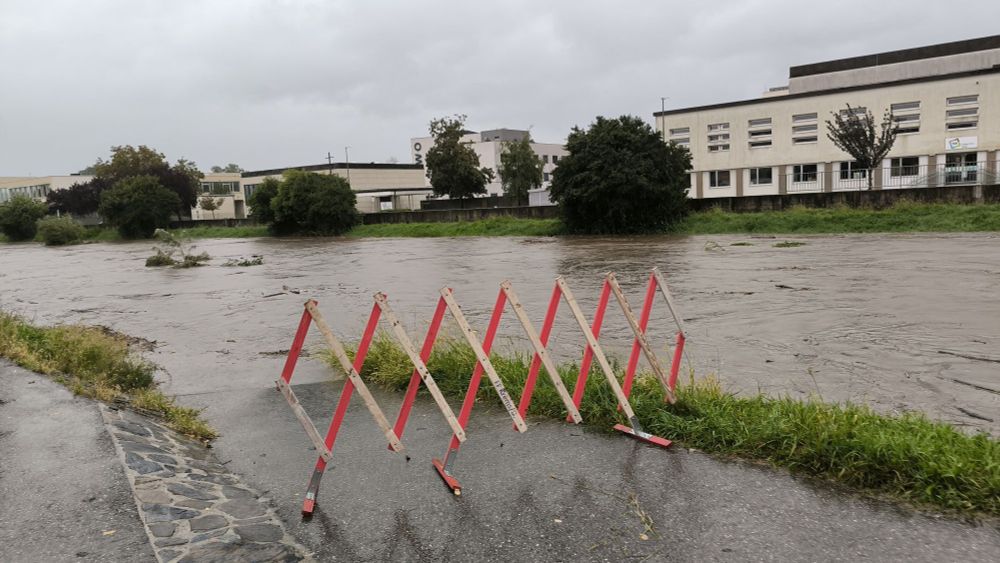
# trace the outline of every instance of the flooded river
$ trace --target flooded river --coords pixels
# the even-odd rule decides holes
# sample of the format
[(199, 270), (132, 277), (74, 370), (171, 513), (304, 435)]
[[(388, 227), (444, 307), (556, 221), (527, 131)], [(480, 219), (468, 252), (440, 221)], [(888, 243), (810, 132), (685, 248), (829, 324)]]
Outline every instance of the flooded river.
[[(328, 320), (345, 340), (358, 339), (376, 291), (386, 292), (414, 340), (421, 341), (441, 286), (449, 285), (475, 328), (484, 330), (501, 280), (510, 279), (536, 324), (540, 324), (556, 275), (564, 275), (588, 316), (592, 316), (604, 272), (615, 270), (635, 309), (640, 304), (649, 269), (657, 265), (666, 274), (688, 328), (689, 359), (698, 375), (715, 374), (733, 391), (866, 402), (884, 413), (913, 409), (968, 428), (1000, 433), (1000, 237), (987, 234), (953, 235), (871, 235), (794, 238), (806, 245), (777, 249), (774, 239), (733, 236), (624, 238), (534, 238), (235, 240), (201, 240), (197, 246), (214, 257), (208, 267), (184, 270), (144, 268), (151, 243), (94, 244), (51, 249), (33, 244), (0, 246), (0, 306), (44, 323), (75, 322), (103, 325), (157, 342), (148, 357), (164, 369), (159, 376), (166, 391), (181, 396), (214, 394), (224, 403), (227, 390), (272, 387), (307, 297), (317, 298)], [(557, 360), (577, 361), (584, 342), (564, 305), (552, 337)], [(631, 334), (612, 299), (601, 340), (613, 354), (626, 354)], [(654, 311), (651, 337), (662, 354), (672, 334), (672, 324), (661, 300)], [(500, 346), (528, 350), (509, 310)], [(316, 362), (303, 362), (295, 375), (298, 383), (325, 380), (330, 374)], [(242, 268), (220, 267), (225, 258), (263, 254), (265, 265)], [(731, 246), (744, 240), (752, 246)]]

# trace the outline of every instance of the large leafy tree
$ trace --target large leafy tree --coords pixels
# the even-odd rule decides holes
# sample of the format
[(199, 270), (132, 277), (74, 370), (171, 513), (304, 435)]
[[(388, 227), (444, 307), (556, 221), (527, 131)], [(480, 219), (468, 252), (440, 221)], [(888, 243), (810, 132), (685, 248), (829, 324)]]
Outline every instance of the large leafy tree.
[(168, 226), (174, 209), (179, 205), (179, 198), (176, 193), (164, 187), (156, 176), (148, 175), (126, 177), (101, 194), (99, 212), (111, 226), (115, 226), (123, 238), (151, 238), (157, 228), (164, 228)]
[(432, 120), (429, 127), (430, 133), (434, 139), (434, 146), (426, 153), (425, 164), (433, 193), (440, 196), (446, 195), (456, 199), (468, 198), (478, 194), (486, 193), (486, 184), (493, 180), (494, 173), (489, 168), (481, 167), (478, 156), (468, 144), (461, 142), (461, 138), (465, 133), (464, 126), (466, 115), (458, 115), (449, 117)]
[(518, 204), (522, 205), (527, 203), (529, 190), (540, 188), (543, 178), (543, 168), (544, 164), (532, 148), (530, 135), (525, 135), (523, 139), (504, 143), (504, 147), (500, 157), (501, 162), (498, 170), (504, 194), (515, 199)]
[(48, 209), (45, 203), (37, 202), (32, 198), (21, 194), (13, 197), (8, 201), (0, 205), (0, 231), (11, 241), (33, 240), (37, 232), (37, 221), (46, 215)]
[(100, 194), (110, 186), (106, 179), (95, 177), (89, 181), (81, 183), (76, 183), (65, 189), (51, 191), (46, 198), (51, 210), (78, 216), (83, 216), (97, 212), (100, 202)]
[(191, 209), (197, 205), (199, 182), (203, 175), (193, 162), (181, 159), (171, 166), (163, 154), (144, 145), (138, 147), (126, 146), (113, 146), (110, 161), (99, 160), (95, 165), (96, 176), (111, 186), (124, 179), (140, 176), (154, 176), (162, 186), (178, 195), (178, 203), (174, 210), (178, 217), (189, 216)]
[(691, 163), (690, 154), (685, 148), (663, 142), (659, 134), (639, 117), (624, 116), (614, 119), (599, 117), (585, 130), (575, 127), (569, 135), (567, 144), (568, 156), (561, 158), (550, 189), (551, 197), (560, 207), (565, 225), (572, 232), (609, 234), (661, 232), (686, 214)]
[(270, 203), (275, 218), (270, 228), (277, 234), (338, 235), (350, 230), (359, 221), (359, 215), (356, 209), (356, 196), (345, 179), (335, 175), (323, 175), (294, 170), (285, 173), (275, 196)]
[(273, 209), (271, 203), (277, 195), (281, 182), (275, 178), (270, 177), (265, 179), (261, 184), (257, 186), (248, 199), (247, 203), (250, 208), (250, 217), (259, 223), (269, 225), (275, 223), (275, 214)]
[(865, 170), (869, 191), (874, 187), (874, 170), (879, 167), (893, 146), (898, 133), (891, 110), (886, 110), (880, 124), (876, 124), (872, 114), (868, 109), (852, 108), (849, 103), (842, 112), (832, 112), (833, 121), (827, 120), (827, 136), (835, 145), (854, 159), (859, 169)]

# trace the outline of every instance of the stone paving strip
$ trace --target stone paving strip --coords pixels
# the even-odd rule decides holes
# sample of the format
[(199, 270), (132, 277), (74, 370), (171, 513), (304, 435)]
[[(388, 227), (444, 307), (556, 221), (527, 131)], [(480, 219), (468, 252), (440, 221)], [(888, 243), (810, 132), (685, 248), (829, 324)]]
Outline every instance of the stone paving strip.
[(181, 436), (155, 421), (130, 411), (101, 405), (103, 419), (119, 454), (152, 545), (160, 561), (184, 563), (226, 561), (257, 562), (271, 561), (288, 562), (311, 560), (305, 548), (291, 537), (267, 500), (257, 492), (245, 486), (217, 460), (209, 450), (197, 442)]

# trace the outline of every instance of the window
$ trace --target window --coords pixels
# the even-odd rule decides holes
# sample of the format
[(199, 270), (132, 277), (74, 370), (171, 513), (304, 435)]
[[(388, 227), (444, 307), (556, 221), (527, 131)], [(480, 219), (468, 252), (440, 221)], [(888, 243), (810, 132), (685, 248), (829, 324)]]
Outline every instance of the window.
[(690, 127), (682, 127), (678, 128), (673, 128), (669, 129), (670, 141), (682, 146), (688, 146), (690, 143)]
[(748, 127), (753, 128), (766, 126), (770, 126), (772, 122), (771, 118), (759, 118), (757, 119), (752, 119), (748, 121)]
[(890, 159), (890, 177), (916, 176), (918, 174), (919, 162), (919, 157), (900, 157)]
[(918, 133), (920, 129), (920, 101), (894, 103), (890, 105), (890, 110), (892, 114), (892, 119), (896, 126), (896, 130), (897, 134), (909, 134)]
[(805, 137), (799, 137), (793, 138), (793, 144), (808, 144), (817, 143), (819, 137), (815, 136), (807, 136)]
[(954, 153), (946, 155), (945, 164), (945, 183), (972, 183), (977, 181), (978, 176), (979, 164), (977, 159), (978, 155), (974, 152), (967, 153)]
[(793, 168), (793, 182), (799, 183), (802, 182), (813, 182), (817, 180), (817, 164), (804, 164), (802, 165), (795, 165)]
[(202, 183), (201, 185), (202, 193), (209, 193), (211, 190), (211, 184), (209, 183)]
[(810, 125), (803, 125), (793, 126), (793, 133), (814, 132), (818, 131), (818, 127), (815, 123)]
[(818, 130), (817, 113), (812, 113), (793, 115), (792, 120), (793, 124), (792, 129), (792, 140), (793, 144), (809, 144), (818, 142)]
[(559, 159), (559, 156), (557, 155), (553, 155), (552, 158), (552, 162), (553, 164), (557, 164)]
[(947, 107), (946, 112), (946, 130), (955, 130), (972, 129), (978, 127), (978, 112), (979, 108), (978, 99), (978, 95), (967, 95), (947, 98), (946, 103)]
[(906, 111), (914, 111), (919, 110), (920, 106), (919, 100), (914, 102), (910, 102), (896, 103), (891, 104), (890, 109), (894, 114)]
[(862, 179), (867, 177), (867, 169), (861, 168), (855, 160), (851, 162), (844, 162), (840, 163), (840, 180)]
[(772, 137), (772, 118), (757, 118), (748, 120), (748, 145), (750, 149), (759, 148), (764, 148), (772, 146)]
[(708, 132), (717, 131), (729, 131), (729, 123), (718, 123), (716, 124), (712, 124), (708, 125)]
[(723, 144), (719, 145), (711, 145), (707, 148), (709, 152), (722, 152), (729, 151), (731, 145), (727, 144)]
[(710, 187), (715, 188), (730, 187), (730, 171), (726, 170), (727, 171), (713, 171), (709, 172), (709, 183)]
[(707, 129), (709, 133), (707, 137), (709, 152), (721, 152), (730, 150), (730, 144), (729, 123), (717, 123), (708, 125)]
[(682, 128), (675, 128), (669, 129), (669, 133), (671, 137), (682, 136), (687, 136), (690, 132), (690, 127), (684, 127)]
[(750, 149), (765, 148), (772, 146), (772, 142), (769, 138), (768, 140), (751, 140), (748, 144)]
[(543, 174), (543, 181), (545, 182), (549, 182), (550, 180), (550, 173), (546, 172), (544, 173)]
[(812, 113), (793, 115), (792, 121), (795, 123), (810, 121), (814, 121), (817, 120), (817, 113)]
[(549, 162), (549, 155), (542, 155), (542, 157), (543, 163), (548, 164)]
[(772, 176), (773, 168), (753, 168), (749, 170), (750, 176), (750, 185), (769, 185), (773, 183)]
[(853, 115), (861, 117), (867, 117), (867, 107), (852, 107), (849, 112), (847, 109), (840, 110), (839, 114), (842, 118), (846, 118), (850, 115)]

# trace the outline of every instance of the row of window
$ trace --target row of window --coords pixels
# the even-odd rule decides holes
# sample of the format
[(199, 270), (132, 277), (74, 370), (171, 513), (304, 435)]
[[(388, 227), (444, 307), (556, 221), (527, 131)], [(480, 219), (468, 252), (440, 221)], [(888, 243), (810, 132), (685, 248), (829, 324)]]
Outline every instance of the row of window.
[(16, 196), (26, 196), (35, 199), (44, 199), (50, 192), (50, 184), (43, 184), (41, 185), (27, 186), (12, 188), (4, 188), (0, 189), (0, 203), (6, 202)]
[(236, 182), (203, 182), (201, 185), (201, 190), (203, 194), (222, 195), (226, 195), (232, 193), (240, 192), (240, 185)]
[[(946, 98), (945, 128), (950, 131), (973, 129), (978, 127), (979, 108), (978, 94)], [(920, 133), (920, 101), (893, 103), (890, 108), (898, 134), (909, 134)], [(818, 143), (819, 129), (818, 113), (793, 114), (791, 130), (792, 143), (796, 145)], [(747, 120), (747, 142), (749, 150), (772, 147), (772, 117)], [(731, 145), (730, 122), (708, 124), (707, 129), (707, 152), (722, 152), (729, 151)], [(668, 140), (683, 146), (690, 146), (691, 127), (670, 128)], [(867, 107), (851, 108), (851, 113), (860, 117), (867, 116)], [(848, 109), (840, 110), (841, 116), (848, 117)]]
[[(551, 163), (556, 165), (559, 161), (560, 157), (557, 155), (551, 155)], [(542, 155), (542, 159), (544, 164), (548, 164), (550, 161), (550, 156), (548, 155)]]
[[(893, 178), (914, 177), (920, 174), (919, 157), (899, 157), (890, 159), (889, 176)], [(948, 154), (944, 164), (946, 172), (959, 168), (979, 167), (977, 152)], [(796, 183), (815, 182), (818, 178), (818, 164), (798, 164), (791, 167), (791, 182)], [(868, 170), (859, 167), (857, 162), (841, 162), (839, 168), (839, 180), (867, 179)], [(770, 167), (748, 169), (750, 186), (773, 185), (774, 168)], [(725, 188), (731, 186), (731, 171), (727, 170), (708, 171), (708, 183), (710, 188)]]

